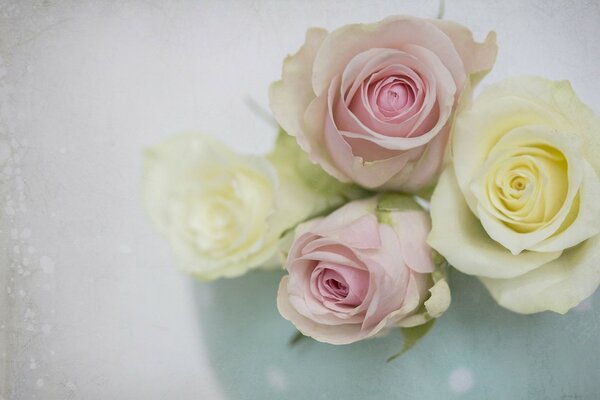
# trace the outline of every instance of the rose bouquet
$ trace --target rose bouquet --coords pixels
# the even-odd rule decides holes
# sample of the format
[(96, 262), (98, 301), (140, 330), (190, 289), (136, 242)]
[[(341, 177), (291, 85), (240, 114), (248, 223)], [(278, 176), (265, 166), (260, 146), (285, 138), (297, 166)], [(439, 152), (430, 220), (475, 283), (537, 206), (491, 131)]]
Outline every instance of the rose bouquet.
[(473, 101), (472, 90), (493, 66), (498, 49), (493, 31), (479, 44), (467, 28), (454, 22), (401, 16), (388, 18), (373, 24), (351, 24), (330, 32), (317, 28), (309, 29), (300, 50), (283, 61), (282, 77), (269, 88), (270, 107), (281, 129), (273, 150), (265, 156), (239, 154), (210, 136), (195, 134), (178, 135), (146, 151), (144, 161), (144, 202), (149, 215), (171, 244), (180, 268), (203, 280), (239, 276), (254, 269), (285, 270), (275, 301), (282, 316), (293, 324), (301, 335), (332, 344), (348, 344), (401, 328), (405, 338), (404, 352), (424, 334), (450, 305), (450, 288), (445, 274), (448, 266), (478, 277), (499, 305), (524, 315), (549, 310), (564, 314), (594, 292), (600, 283), (600, 161), (600, 119), (578, 99), (567, 81), (553, 82), (540, 77), (516, 77), (488, 87)]

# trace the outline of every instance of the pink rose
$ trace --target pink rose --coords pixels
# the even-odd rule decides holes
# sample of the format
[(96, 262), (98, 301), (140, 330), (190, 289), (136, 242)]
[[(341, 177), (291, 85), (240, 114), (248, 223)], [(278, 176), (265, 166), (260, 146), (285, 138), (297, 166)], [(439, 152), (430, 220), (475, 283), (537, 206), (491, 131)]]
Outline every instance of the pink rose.
[(374, 24), (356, 24), (344, 26), (330, 33), (320, 28), (309, 29), (305, 43), (298, 52), (284, 61), (282, 79), (272, 84), (269, 95), (272, 112), (282, 128), (297, 138), (299, 145), (309, 154), (312, 161), (343, 182), (353, 181), (367, 188), (382, 188), (392, 190), (415, 191), (431, 185), (440, 171), (453, 112), (471, 73), (479, 78), (493, 66), (497, 50), (494, 32), (489, 33), (484, 43), (476, 43), (468, 29), (451, 21), (429, 20), (403, 16), (389, 18)]
[(348, 344), (386, 331), (393, 326), (408, 327), (419, 325), (440, 315), (449, 306), (450, 298), (448, 286), (444, 280), (439, 280), (434, 287), (431, 274), (434, 270), (432, 251), (425, 241), (430, 228), (430, 218), (415, 205), (406, 211), (385, 211), (385, 223), (377, 221), (378, 198), (351, 202), (325, 218), (315, 219), (299, 226), (285, 265), (289, 275), (282, 278), (278, 293), (278, 308), (283, 317), (291, 321), (304, 335), (313, 337), (317, 340), (334, 344)]

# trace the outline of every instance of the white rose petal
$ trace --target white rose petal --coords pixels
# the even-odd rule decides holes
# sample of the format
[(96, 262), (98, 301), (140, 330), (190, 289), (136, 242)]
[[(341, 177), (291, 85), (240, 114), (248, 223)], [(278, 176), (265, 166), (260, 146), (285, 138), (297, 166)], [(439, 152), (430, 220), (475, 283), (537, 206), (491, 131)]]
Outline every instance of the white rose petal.
[(480, 278), (496, 301), (501, 305), (516, 312), (528, 314), (548, 310), (563, 314), (570, 310), (592, 294), (600, 283), (600, 234), (577, 246), (565, 251), (561, 257), (533, 271), (515, 278), (505, 280), (484, 278)]

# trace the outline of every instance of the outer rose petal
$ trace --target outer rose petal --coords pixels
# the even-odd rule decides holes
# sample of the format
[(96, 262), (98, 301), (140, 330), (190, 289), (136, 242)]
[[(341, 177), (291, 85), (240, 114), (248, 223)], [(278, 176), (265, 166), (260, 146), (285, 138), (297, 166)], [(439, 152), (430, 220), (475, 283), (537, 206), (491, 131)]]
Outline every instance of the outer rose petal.
[(505, 248), (490, 238), (482, 227), (480, 222), (471, 212), (467, 206), (456, 182), (453, 168), (448, 166), (442, 174), (431, 199), (432, 230), (428, 238), (429, 245), (435, 249), (447, 259), (449, 263), (457, 269), (468, 274), (496, 278), (508, 278), (518, 276), (541, 266), (561, 256), (561, 251), (554, 252), (540, 253), (525, 251), (518, 255), (513, 255)]
[(313, 62), (317, 52), (327, 34), (326, 30), (318, 28), (312, 28), (307, 31), (305, 43), (297, 53), (285, 59), (282, 72), (282, 79), (273, 83), (269, 88), (269, 95), (270, 107), (277, 121), (286, 132), (295, 137), (302, 149), (308, 153), (310, 158), (313, 162), (320, 163), (328, 173), (342, 181), (346, 182), (350, 181), (342, 175), (332, 166), (328, 167), (328, 158), (321, 140), (322, 123), (327, 109), (326, 99), (315, 98), (315, 94), (312, 88), (312, 80)]
[(474, 41), (472, 32), (465, 27), (452, 21), (436, 19), (430, 21), (450, 37), (463, 62), (466, 74), (477, 74), (484, 73), (490, 70), (494, 64), (498, 49), (495, 32), (489, 32), (483, 43), (478, 43)]
[(600, 179), (588, 162), (584, 161), (583, 181), (580, 188), (578, 210), (575, 221), (567, 228), (563, 231), (545, 240), (539, 244), (530, 249), (541, 252), (556, 251), (571, 247), (590, 237), (600, 233)]
[(400, 322), (398, 326), (407, 328), (421, 325), (434, 318), (441, 316), (448, 308), (451, 302), (451, 294), (449, 286), (445, 279), (441, 279), (432, 287), (429, 290), (431, 294), (430, 298), (424, 303), (425, 311), (408, 317)]
[[(411, 275), (406, 290), (406, 297), (404, 302), (400, 308), (389, 314), (374, 327), (369, 330), (369, 337), (373, 336), (382, 331), (385, 332), (386, 328), (390, 328), (397, 325), (402, 320), (416, 311), (422, 301), (420, 294), (423, 286), (419, 281), (422, 279), (417, 279), (415, 275)], [(370, 317), (368, 314), (366, 318)]]
[(371, 198), (354, 201), (345, 205), (344, 207), (338, 209), (332, 213), (326, 218), (320, 219), (318, 224), (314, 225), (310, 230), (312, 232), (319, 235), (331, 235), (344, 227), (350, 221), (356, 220), (368, 215), (372, 215), (376, 209), (377, 203), (376, 198), (371, 197)]
[[(342, 182), (351, 182), (351, 179), (342, 172), (339, 168), (335, 166), (332, 160), (333, 154), (330, 153), (331, 149), (323, 132), (324, 128), (329, 121), (327, 99), (327, 92), (314, 99), (307, 109), (304, 115), (305, 128), (306, 128), (303, 138), (298, 137), (298, 142), (303, 149), (308, 152), (310, 160), (318, 164), (328, 173)], [(338, 145), (342, 150), (344, 144), (349, 150), (350, 148), (347, 143), (337, 134), (339, 141), (343, 143)]]
[(520, 76), (507, 79), (500, 83), (491, 86), (481, 93), (476, 103), (491, 110), (494, 106), (493, 101), (501, 98), (513, 101), (520, 99), (533, 107), (532, 112), (542, 111), (539, 117), (546, 118), (547, 123), (556, 128), (565, 127), (567, 131), (580, 135), (585, 145), (583, 152), (586, 158), (592, 165), (597, 173), (600, 173), (600, 157), (596, 157), (600, 152), (600, 120), (590, 108), (579, 99), (568, 81), (553, 81), (537, 76)]
[(300, 134), (303, 130), (302, 115), (315, 96), (311, 86), (313, 60), (322, 42), (327, 35), (327, 31), (319, 28), (312, 28), (307, 31), (304, 44), (296, 54), (287, 57), (284, 62), (282, 72), (282, 79), (272, 84), (269, 89), (270, 106), (278, 122), (288, 133), (295, 136)]
[(481, 278), (482, 281), (496, 301), (504, 307), (518, 313), (529, 314), (548, 310), (563, 314), (591, 295), (600, 283), (600, 235), (596, 235), (577, 246), (565, 251), (560, 258), (524, 275), (510, 279), (497, 279)]
[(394, 188), (401, 187), (408, 192), (416, 192), (424, 188), (424, 182), (432, 182), (439, 173), (441, 169), (445, 156), (446, 148), (450, 131), (449, 125), (433, 139), (426, 147), (424, 153), (421, 158), (406, 167), (382, 186), (381, 189), (388, 190), (393, 190)]
[(428, 290), (431, 292), (431, 296), (424, 304), (426, 309), (428, 313), (431, 318), (436, 318), (442, 315), (448, 308), (451, 302), (451, 295), (449, 286), (445, 279), (441, 279), (432, 287)]
[(426, 243), (426, 239), (428, 234), (431, 229), (431, 223), (429, 217), (425, 212), (419, 211), (407, 211), (400, 213), (393, 213), (391, 216), (393, 222), (393, 226), (398, 236), (403, 257), (407, 264), (413, 271), (426, 274), (434, 272), (434, 266), (432, 258), (432, 251)]

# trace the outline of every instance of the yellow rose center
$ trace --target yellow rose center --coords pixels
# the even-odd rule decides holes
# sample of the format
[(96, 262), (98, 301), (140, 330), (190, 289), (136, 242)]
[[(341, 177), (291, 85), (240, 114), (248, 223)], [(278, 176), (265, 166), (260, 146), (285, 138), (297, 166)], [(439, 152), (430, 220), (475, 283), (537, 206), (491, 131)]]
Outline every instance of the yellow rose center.
[(532, 232), (550, 221), (560, 210), (565, 200), (568, 188), (567, 160), (560, 150), (545, 143), (532, 143), (499, 153), (488, 171), (485, 184), (488, 198), (498, 219), (511, 228), (520, 233)]

